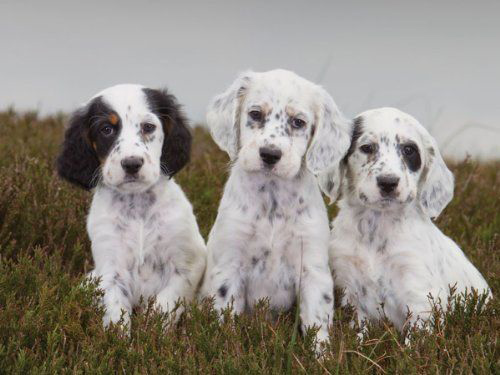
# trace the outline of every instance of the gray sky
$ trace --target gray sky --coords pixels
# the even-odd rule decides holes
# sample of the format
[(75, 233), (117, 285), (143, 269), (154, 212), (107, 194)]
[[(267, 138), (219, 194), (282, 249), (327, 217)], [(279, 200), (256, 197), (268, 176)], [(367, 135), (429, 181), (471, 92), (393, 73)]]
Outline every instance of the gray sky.
[[(244, 1), (44, 1), (0, 0), (0, 109), (12, 105), (20, 109), (38, 109), (44, 114), (60, 110), (69, 111), (101, 89), (117, 83), (132, 82), (157, 87), (167, 86), (180, 99), (193, 122), (203, 122), (205, 108), (211, 97), (226, 88), (239, 72), (247, 69), (266, 70), (279, 67), (293, 70), (309, 79), (322, 83), (345, 113), (351, 116), (363, 110), (379, 106), (396, 106), (414, 115), (434, 134), (448, 156), (462, 157), (467, 152), (479, 157), (500, 157), (500, 0), (464, 1), (456, 0), (426, 1)], [(460, 132), (461, 127), (473, 124), (473, 128)]]

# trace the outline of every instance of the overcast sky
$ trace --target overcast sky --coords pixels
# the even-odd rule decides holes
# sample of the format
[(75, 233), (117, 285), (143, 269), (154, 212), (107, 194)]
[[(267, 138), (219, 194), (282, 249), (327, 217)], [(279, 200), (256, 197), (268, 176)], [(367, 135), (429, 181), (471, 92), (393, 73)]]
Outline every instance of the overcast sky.
[(180, 99), (193, 122), (203, 122), (206, 105), (212, 96), (225, 89), (240, 72), (247, 69), (267, 70), (279, 67), (290, 69), (324, 86), (347, 115), (352, 116), (363, 110), (379, 106), (396, 106), (414, 115), (434, 134), (447, 155), (462, 157), (466, 151), (476, 156), (500, 157), (500, 0), (451, 1), (244, 1), (46, 1), (0, 0), (0, 109), (12, 105), (20, 109), (37, 109), (45, 114), (61, 110), (70, 111), (101, 89), (117, 83), (139, 83), (154, 87), (168, 87)]

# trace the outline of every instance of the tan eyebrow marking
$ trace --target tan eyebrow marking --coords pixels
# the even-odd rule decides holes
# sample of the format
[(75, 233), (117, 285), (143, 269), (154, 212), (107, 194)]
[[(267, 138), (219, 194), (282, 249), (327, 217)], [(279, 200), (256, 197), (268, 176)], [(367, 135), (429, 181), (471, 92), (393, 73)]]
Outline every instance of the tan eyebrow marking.
[(118, 117), (115, 113), (109, 115), (108, 119), (111, 125), (116, 125), (118, 122)]

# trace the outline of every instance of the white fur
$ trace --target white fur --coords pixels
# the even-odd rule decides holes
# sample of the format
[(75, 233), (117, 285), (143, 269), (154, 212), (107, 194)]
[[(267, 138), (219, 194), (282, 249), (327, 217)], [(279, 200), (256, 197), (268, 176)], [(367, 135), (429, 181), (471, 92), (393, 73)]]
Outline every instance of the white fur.
[[(207, 268), (202, 290), (204, 295), (215, 296), (215, 308), (222, 309), (232, 302), (235, 313), (251, 310), (259, 299), (267, 298), (273, 311), (288, 310), (298, 298), (300, 302), (300, 315), (303, 329), (315, 325), (320, 328), (318, 334), (319, 342), (328, 338), (328, 326), (331, 322), (333, 307), (333, 286), (328, 264), (328, 218), (322, 197), (313, 173), (318, 173), (337, 164), (349, 145), (350, 123), (342, 117), (330, 96), (321, 88), (291, 72), (279, 69), (263, 73), (248, 72), (240, 76), (226, 92), (216, 97), (209, 108), (207, 117), (211, 132), (218, 145), (230, 155), (232, 163), (231, 174), (226, 184), (216, 220), (209, 237)], [(259, 155), (260, 147), (270, 147), (282, 151), (282, 159), (271, 168), (265, 166)], [(263, 121), (253, 121), (248, 115), (253, 109), (263, 112)], [(294, 118), (300, 118), (306, 124), (297, 130), (290, 125)]]
[[(474, 288), (480, 292), (490, 292), (485, 280), (456, 244), (439, 230), (430, 219), (438, 215), (452, 198), (453, 190), (453, 176), (444, 163), (434, 140), (425, 129), (412, 117), (394, 108), (382, 108), (361, 113), (356, 123), (361, 126), (361, 135), (354, 142), (342, 170), (342, 198), (339, 203), (340, 212), (333, 222), (330, 245), (330, 260), (336, 286), (345, 289), (343, 304), (350, 303), (356, 308), (359, 320), (375, 320), (384, 315), (401, 331), (404, 327), (408, 311), (412, 313), (410, 323), (421, 322), (429, 318), (431, 307), (429, 294), (436, 303), (439, 299), (445, 309), (451, 286), (456, 286), (456, 292), (461, 293)], [(412, 142), (418, 146), (422, 160), (421, 167), (416, 171), (411, 171), (402, 157), (401, 145)], [(383, 198), (376, 184), (376, 176), (390, 174), (399, 177), (400, 181), (393, 198)], [(377, 145), (377, 154), (366, 155), (359, 148), (369, 143)]]
[[(205, 244), (199, 232), (191, 205), (180, 188), (172, 179), (162, 175), (155, 185), (149, 189), (147, 193), (139, 194), (129, 193), (123, 194), (101, 185), (96, 189), (88, 218), (87, 227), (92, 244), (92, 251), (95, 267), (90, 276), (101, 278), (100, 286), (104, 291), (103, 301), (106, 311), (104, 318), (104, 325), (119, 321), (122, 311), (126, 312), (124, 319), (127, 324), (133, 306), (138, 304), (141, 296), (146, 300), (151, 297), (156, 297), (156, 304), (163, 312), (170, 312), (179, 300), (192, 300), (204, 272), (206, 257)], [(178, 309), (176, 317), (182, 312)]]
[[(103, 91), (97, 95), (119, 115), (122, 127), (118, 138), (102, 164), (102, 177), (96, 188), (87, 222), (87, 228), (92, 244), (92, 251), (95, 267), (90, 276), (100, 278), (100, 288), (104, 290), (103, 302), (105, 307), (104, 325), (118, 321), (124, 310), (125, 323), (129, 323), (129, 315), (142, 296), (145, 300), (155, 296), (157, 307), (166, 312), (171, 311), (179, 300), (192, 300), (203, 275), (206, 261), (206, 248), (199, 231), (191, 205), (181, 189), (173, 179), (162, 174), (160, 160), (164, 135), (160, 119), (150, 110), (141, 85), (118, 85)], [(145, 161), (135, 180), (129, 182), (120, 163), (126, 157), (142, 157)], [(147, 137), (141, 134), (138, 124), (145, 122), (157, 125), (155, 132)]]
[[(99, 93), (94, 97), (101, 97), (105, 103), (114, 109), (120, 116), (122, 127), (119, 137), (115, 145), (102, 165), (102, 183), (112, 188), (125, 192), (140, 192), (152, 186), (159, 178), (161, 171), (160, 160), (164, 135), (160, 119), (149, 108), (142, 90), (144, 86), (128, 84), (121, 84), (109, 88)], [(128, 157), (140, 157), (144, 158), (144, 164), (138, 173), (138, 182), (126, 182), (126, 174), (121, 165), (121, 161)], [(152, 140), (145, 139), (139, 132), (139, 124), (148, 122), (157, 126)]]

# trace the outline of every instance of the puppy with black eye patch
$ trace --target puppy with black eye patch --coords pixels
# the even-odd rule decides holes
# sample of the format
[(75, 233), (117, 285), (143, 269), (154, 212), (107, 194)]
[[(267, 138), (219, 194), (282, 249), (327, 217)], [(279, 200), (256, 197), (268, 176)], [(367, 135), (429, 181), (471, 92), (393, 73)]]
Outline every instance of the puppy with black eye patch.
[(268, 299), (273, 312), (288, 310), (298, 300), (302, 329), (314, 326), (319, 327), (317, 345), (328, 338), (328, 329), (333, 313), (333, 285), (328, 263), (328, 248), (329, 228), (326, 209), (314, 174), (328, 170), (339, 162), (349, 147), (351, 123), (342, 116), (330, 95), (320, 87), (288, 71), (274, 70), (262, 73), (248, 72), (241, 75), (226, 92), (216, 97), (209, 106), (207, 119), (214, 141), (230, 156), (232, 168), (219, 208), (217, 218), (209, 237), (207, 267), (202, 289), (204, 295), (215, 297), (215, 308), (222, 309), (232, 304), (234, 313), (250, 311), (259, 299)]
[[(100, 92), (75, 112), (71, 117), (57, 165), (59, 176), (87, 190), (95, 189), (87, 223), (87, 230), (92, 243), (92, 251), (95, 267), (90, 276), (100, 279), (100, 288), (105, 292), (102, 301), (105, 308), (104, 325), (120, 321), (123, 311), (126, 326), (133, 308), (142, 298), (155, 297), (158, 308), (165, 312), (172, 312), (179, 300), (193, 300), (205, 268), (206, 250), (191, 205), (173, 177), (190, 159), (191, 136), (186, 120), (174, 96), (164, 91), (151, 89), (137, 85), (117, 85)], [(176, 310), (176, 319), (182, 311)]]
[[(346, 289), (342, 304), (349, 303), (356, 308), (359, 321), (376, 320), (383, 316), (387, 317), (399, 330), (416, 323), (420, 326), (429, 318), (432, 306), (429, 294), (446, 309), (451, 287), (456, 287), (456, 292), (460, 293), (474, 289), (480, 293), (491, 293), (486, 281), (455, 243), (438, 229), (431, 219), (437, 217), (453, 197), (454, 177), (443, 161), (434, 139), (418, 121), (409, 115), (393, 108), (381, 108), (363, 112), (355, 119), (351, 146), (337, 174), (323, 174), (320, 178), (320, 184), (325, 193), (334, 201), (340, 192), (339, 213), (333, 222), (330, 245), (330, 260), (336, 286)], [(408, 310), (411, 314), (407, 321)]]

